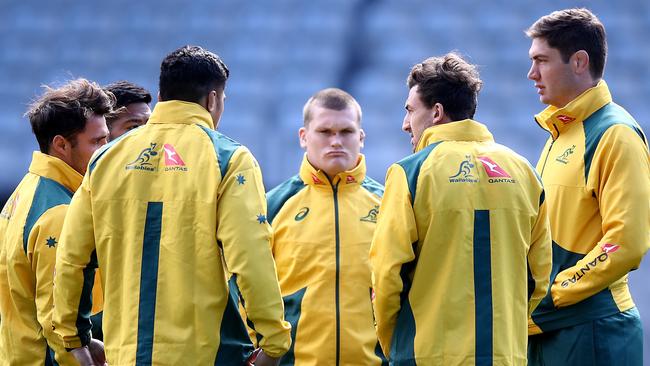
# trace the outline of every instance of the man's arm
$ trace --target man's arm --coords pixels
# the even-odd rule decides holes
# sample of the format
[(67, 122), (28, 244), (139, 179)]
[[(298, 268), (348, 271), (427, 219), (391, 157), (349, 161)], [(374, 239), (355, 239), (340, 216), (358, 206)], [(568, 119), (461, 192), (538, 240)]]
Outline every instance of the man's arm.
[[(595, 247), (582, 259), (573, 266), (559, 273), (551, 289), (554, 304), (559, 307), (569, 306), (585, 299), (606, 288), (632, 270), (637, 268), (650, 245), (650, 161), (647, 147), (636, 132), (627, 126), (618, 125), (608, 129), (603, 136), (595, 153), (588, 184), (593, 186), (601, 214), (603, 237)], [(580, 270), (589, 266), (589, 271)]]
[(538, 214), (531, 233), (531, 244), (527, 255), (528, 269), (528, 301), (529, 307), (528, 312), (528, 316), (532, 315), (533, 310), (537, 307), (548, 291), (552, 266), (552, 242), (550, 228), (544, 192), (542, 189)]
[(217, 239), (222, 245), (226, 264), (229, 272), (235, 276), (236, 283), (244, 300), (247, 317), (257, 334), (262, 337), (258, 345), (271, 357), (279, 357), (288, 351), (291, 343), (290, 326), (284, 319), (284, 310), (274, 262), (271, 254), (270, 245), (272, 233), (271, 228), (266, 218), (266, 202), (260, 169), (252, 155), (247, 149), (241, 147), (233, 155), (226, 173), (219, 188)]
[(374, 234), (370, 254), (374, 294), (374, 308), (378, 338), (385, 355), (389, 356), (392, 338), (398, 314), (402, 305), (401, 298), (408, 295), (409, 280), (405, 265), (415, 260), (413, 244), (418, 241), (415, 217), (406, 176), (402, 166), (394, 165), (387, 170), (386, 187), (381, 204), (377, 225)]
[(66, 216), (56, 257), (54, 288), (54, 308), (52, 323), (54, 330), (63, 341), (65, 347), (71, 349), (86, 346), (90, 343), (91, 335), (91, 324), (89, 320), (92, 306), (92, 288), (94, 280), (94, 273), (97, 266), (91, 203), (89, 188), (89, 176), (85, 175), (81, 186), (74, 195)]
[(49, 209), (42, 214), (31, 229), (27, 241), (26, 253), (31, 266), (35, 281), (35, 302), (37, 315), (37, 319), (41, 326), (48, 343), (53, 347), (57, 344), (62, 350), (63, 346), (61, 340), (52, 330), (52, 326), (51, 319), (53, 307), (53, 286), (55, 266), (56, 252), (59, 245), (61, 231), (67, 209), (67, 205), (59, 205)]

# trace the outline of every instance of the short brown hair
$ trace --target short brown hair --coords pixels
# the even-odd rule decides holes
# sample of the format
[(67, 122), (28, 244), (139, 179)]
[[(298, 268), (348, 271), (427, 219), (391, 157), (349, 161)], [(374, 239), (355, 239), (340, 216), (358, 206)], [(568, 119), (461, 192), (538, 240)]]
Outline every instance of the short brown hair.
[(94, 114), (103, 115), (110, 113), (115, 102), (115, 98), (112, 93), (104, 91), (97, 83), (80, 78), (69, 82), (58, 88), (44, 86), (45, 92), (35, 101), (31, 105), (25, 115), (29, 120), (39, 145), (40, 151), (46, 154), (55, 136), (59, 135), (71, 140), (74, 144), (76, 135), (85, 129), (87, 119)]
[(407, 80), (408, 87), (412, 88), (417, 85), (420, 98), (427, 108), (431, 108), (437, 103), (442, 104), (447, 115), (451, 120), (455, 121), (469, 118), (473, 118), (476, 110), (478, 94), (482, 85), (476, 66), (466, 62), (458, 53), (452, 52), (440, 57), (432, 57), (413, 66)]
[(328, 88), (319, 91), (312, 96), (306, 103), (303, 108), (303, 121), (305, 126), (307, 126), (312, 118), (311, 113), (311, 107), (315, 104), (324, 108), (332, 110), (340, 111), (350, 107), (356, 110), (357, 114), (357, 122), (361, 125), (362, 113), (361, 108), (357, 101), (348, 93), (338, 88)]
[(569, 62), (570, 57), (576, 52), (582, 50), (586, 51), (589, 56), (590, 75), (596, 79), (602, 78), (606, 62), (607, 50), (606, 32), (604, 26), (596, 16), (589, 10), (585, 8), (574, 8), (557, 11), (540, 18), (529, 28), (525, 32), (529, 38), (544, 38), (550, 47), (558, 49), (565, 63)]

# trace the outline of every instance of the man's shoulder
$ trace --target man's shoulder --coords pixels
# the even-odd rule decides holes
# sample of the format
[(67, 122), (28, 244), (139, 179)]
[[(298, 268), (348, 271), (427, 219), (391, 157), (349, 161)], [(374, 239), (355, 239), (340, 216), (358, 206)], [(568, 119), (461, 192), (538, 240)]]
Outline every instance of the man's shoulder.
[(366, 176), (364, 180), (361, 183), (361, 187), (380, 198), (383, 196), (384, 190), (384, 186), (380, 183), (370, 177)]
[(225, 176), (228, 170), (230, 163), (233, 158), (249, 158), (253, 165), (258, 165), (249, 149), (240, 143), (224, 134), (201, 125), (197, 125), (206, 133), (212, 143), (219, 165), (222, 176)]
[(611, 128), (628, 128), (634, 131), (641, 139), (645, 141), (645, 137), (639, 125), (631, 114), (618, 104), (611, 102), (589, 116), (583, 123), (586, 142), (588, 144), (598, 143), (603, 135)]
[[(23, 246), (27, 251), (28, 242), (32, 229), (37, 223), (48, 226), (57, 225), (61, 225), (64, 219), (67, 208), (71, 201), (73, 193), (60, 183), (54, 180), (40, 176), (38, 183), (34, 191), (32, 201), (25, 220), (25, 225), (23, 231)], [(60, 207), (65, 206), (61, 209), (54, 210), (55, 207)]]
[(419, 170), (424, 162), (431, 154), (443, 141), (439, 141), (428, 145), (421, 150), (410, 155), (402, 159), (394, 164), (401, 166), (407, 173), (411, 171), (419, 171)]
[(585, 141), (585, 174), (589, 173), (591, 168), (592, 162), (598, 154), (597, 151), (612, 151), (616, 150), (620, 151), (625, 144), (632, 144), (636, 143), (642, 145), (647, 151), (647, 139), (641, 128), (632, 116), (622, 107), (612, 102), (606, 105), (594, 113), (583, 122)]
[(299, 175), (295, 175), (274, 188), (267, 193), (268, 217), (270, 223), (280, 210), (289, 199), (293, 197), (304, 188), (306, 187), (305, 183), (302, 180)]

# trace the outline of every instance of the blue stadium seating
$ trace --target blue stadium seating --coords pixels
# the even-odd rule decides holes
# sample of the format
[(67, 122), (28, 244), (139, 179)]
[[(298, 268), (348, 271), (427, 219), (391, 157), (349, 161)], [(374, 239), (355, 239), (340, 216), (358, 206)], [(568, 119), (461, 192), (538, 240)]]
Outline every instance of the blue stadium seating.
[[(497, 139), (534, 162), (547, 135), (531, 119), (542, 107), (526, 74), (530, 65), (527, 54), (530, 43), (522, 31), (541, 15), (568, 6), (564, 1), (456, 0), (452, 2), (380, 0), (276, 1), (242, 2), (234, 0), (178, 2), (170, 0), (149, 1), (75, 2), (53, 0), (45, 2), (3, 2), (0, 16), (0, 120), (4, 129), (0, 137), (0, 192), (9, 192), (26, 170), (35, 143), (28, 123), (22, 116), (32, 98), (41, 91), (40, 84), (60, 83), (72, 77), (87, 77), (103, 84), (124, 78), (142, 84), (156, 94), (159, 63), (166, 53), (184, 44), (200, 44), (220, 54), (232, 70), (221, 130), (250, 147), (260, 160), (268, 189), (296, 172), (302, 155), (297, 138), (304, 101), (318, 89), (333, 86), (345, 88), (358, 99), (364, 111), (364, 127), (368, 136), (365, 149), (370, 175), (382, 182), (387, 166), (411, 152), (407, 136), (400, 133), (406, 94), (405, 78), (411, 66), (427, 57), (456, 49), (480, 66), (484, 85), (476, 118), (490, 125)], [(572, 5), (591, 7), (607, 25), (610, 53), (605, 76), (616, 100), (636, 116), (646, 132), (650, 132), (650, 46), (650, 3), (646, 0), (599, 2), (579, 0)], [(649, 290), (634, 286), (637, 274), (631, 278), (641, 308), (650, 309)], [(650, 274), (647, 264), (640, 272)]]

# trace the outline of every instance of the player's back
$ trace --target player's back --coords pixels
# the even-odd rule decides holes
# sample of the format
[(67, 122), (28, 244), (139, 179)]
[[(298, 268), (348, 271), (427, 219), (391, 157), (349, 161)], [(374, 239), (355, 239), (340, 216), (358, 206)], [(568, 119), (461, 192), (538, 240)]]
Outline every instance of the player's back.
[(88, 177), (90, 186), (97, 260), (103, 274), (105, 294), (104, 331), (106, 335), (106, 352), (108, 359), (117, 364), (130, 363), (144, 352), (155, 362), (198, 364), (214, 362), (219, 344), (229, 332), (239, 331), (238, 326), (222, 327), (222, 316), (227, 312), (228, 286), (225, 279), (222, 255), (217, 240), (218, 210), (226, 209), (219, 204), (222, 177), (233, 155), (245, 153), (244, 149), (233, 141), (192, 119), (160, 123), (154, 121), (128, 134), (98, 153), (91, 163)]
[[(419, 240), (416, 247), (417, 264), (412, 275), (412, 285), (409, 296), (416, 329), (416, 354), (425, 355), (450, 365), (472, 364), (482, 358), (489, 358), (496, 364), (525, 364), (528, 308), (528, 285), (527, 254), (532, 241), (531, 236), (537, 220), (543, 188), (533, 169), (527, 161), (505, 147), (490, 141), (458, 141), (448, 140), (435, 143), (399, 163), (404, 168), (407, 179), (412, 179), (415, 186), (413, 207)], [(400, 331), (396, 328), (394, 342), (398, 342)], [(398, 320), (398, 328), (405, 323)], [(415, 174), (414, 167), (420, 170)]]

